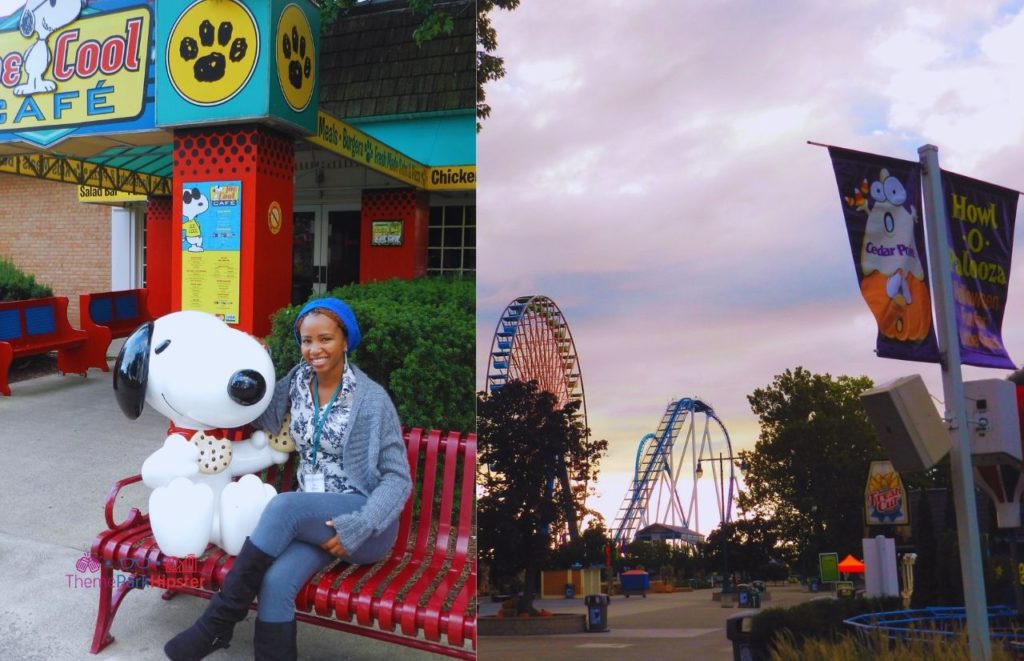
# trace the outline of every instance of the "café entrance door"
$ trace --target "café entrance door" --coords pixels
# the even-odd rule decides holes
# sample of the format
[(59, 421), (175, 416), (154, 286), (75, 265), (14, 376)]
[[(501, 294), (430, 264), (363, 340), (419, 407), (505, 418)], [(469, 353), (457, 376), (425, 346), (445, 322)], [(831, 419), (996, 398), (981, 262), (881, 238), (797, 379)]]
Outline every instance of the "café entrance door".
[(322, 205), (296, 207), (293, 216), (294, 233), (293, 242), (292, 305), (304, 303), (312, 294), (322, 294), (337, 287), (359, 281), (360, 210)]

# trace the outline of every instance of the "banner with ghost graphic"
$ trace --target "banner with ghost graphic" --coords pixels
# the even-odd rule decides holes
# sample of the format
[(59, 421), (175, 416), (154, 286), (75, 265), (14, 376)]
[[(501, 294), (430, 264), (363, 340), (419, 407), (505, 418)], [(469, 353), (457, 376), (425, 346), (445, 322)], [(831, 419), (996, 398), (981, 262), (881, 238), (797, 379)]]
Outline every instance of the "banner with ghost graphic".
[(1018, 192), (959, 175), (942, 171), (942, 183), (946, 206), (954, 305), (961, 350), (961, 363), (983, 367), (1016, 369), (1003, 344), (1001, 329), (1007, 298), (1016, 210), (1019, 196)]
[(921, 197), (921, 170), (918, 163), (833, 147), (829, 147), (848, 233), (854, 264), (862, 295), (877, 322), (876, 354), (880, 357), (926, 362), (939, 362), (939, 352), (933, 323)]

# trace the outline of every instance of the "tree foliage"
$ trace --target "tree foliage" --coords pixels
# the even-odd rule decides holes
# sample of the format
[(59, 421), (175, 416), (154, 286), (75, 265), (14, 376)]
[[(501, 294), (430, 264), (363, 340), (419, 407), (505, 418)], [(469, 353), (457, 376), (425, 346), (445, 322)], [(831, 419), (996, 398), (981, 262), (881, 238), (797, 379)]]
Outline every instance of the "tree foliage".
[(702, 565), (693, 547), (671, 544), (665, 541), (635, 540), (626, 545), (619, 569), (624, 568), (641, 568), (669, 583), (695, 576)]
[(536, 382), (511, 381), (493, 394), (477, 394), (480, 480), (483, 490), (477, 502), (480, 559), (489, 565), (492, 582), (505, 590), (512, 587), (520, 572), (525, 572), (525, 596), (519, 611), (528, 612), (531, 608), (530, 593), (538, 571), (550, 558), (553, 533), (565, 519), (558, 484), (554, 480), (554, 492), (549, 486), (565, 457), (574, 481), (588, 482), (596, 478), (600, 458), (607, 448), (607, 441), (590, 439), (588, 431), (577, 420), (578, 403), (571, 402), (559, 410), (554, 394), (539, 390)]
[(784, 551), (780, 544), (774, 521), (759, 516), (728, 522), (723, 522), (709, 534), (702, 550), (711, 570), (723, 571), (727, 563), (729, 571), (768, 580), (776, 577), (778, 572), (777, 568), (785, 566), (781, 559)]
[(577, 539), (564, 542), (555, 548), (550, 558), (550, 565), (555, 568), (566, 568), (576, 564), (586, 567), (605, 564), (605, 546), (611, 544), (611, 537), (603, 522), (592, 520), (587, 527)]
[[(347, 285), (328, 292), (325, 296), (334, 296), (347, 302), (355, 313), (363, 338), (359, 347), (351, 355), (352, 361), (388, 390), (404, 425), (463, 431), (472, 430), (474, 422), (475, 324), (475, 284), (471, 280), (431, 277)], [(271, 335), (267, 338), (278, 375), (282, 375), (302, 358), (291, 327), (300, 307), (288, 306), (274, 314)]]
[(477, 72), (478, 90), (477, 105), (478, 131), (483, 127), (479, 122), (490, 116), (491, 108), (485, 101), (485, 84), (489, 81), (498, 80), (505, 76), (504, 59), (494, 54), (497, 49), (497, 34), (490, 19), (490, 12), (496, 7), (510, 12), (519, 6), (520, 0), (477, 0)]
[(745, 490), (739, 496), (738, 507), (746, 514), (772, 521), (779, 544), (807, 570), (816, 566), (817, 553), (833, 551), (841, 553), (853, 552), (860, 548), (863, 535), (863, 493), (870, 462), (885, 457), (859, 399), (859, 394), (874, 384), (867, 377), (831, 376), (827, 374), (813, 374), (800, 366), (776, 376), (772, 384), (756, 390), (747, 398), (761, 426), (754, 452), (745, 454), (749, 467)]

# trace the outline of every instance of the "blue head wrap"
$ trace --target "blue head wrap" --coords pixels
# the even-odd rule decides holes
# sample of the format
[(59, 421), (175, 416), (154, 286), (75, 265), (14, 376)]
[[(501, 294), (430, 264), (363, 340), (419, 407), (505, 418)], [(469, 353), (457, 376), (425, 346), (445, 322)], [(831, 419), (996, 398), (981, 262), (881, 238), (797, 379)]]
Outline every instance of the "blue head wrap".
[[(311, 300), (303, 306), (296, 318), (296, 322), (311, 311), (318, 308), (328, 310), (336, 314), (344, 324), (347, 334), (348, 353), (354, 352), (361, 340), (361, 333), (353, 311), (346, 303), (336, 298), (323, 298)], [(296, 341), (301, 344), (296, 323), (294, 330)]]

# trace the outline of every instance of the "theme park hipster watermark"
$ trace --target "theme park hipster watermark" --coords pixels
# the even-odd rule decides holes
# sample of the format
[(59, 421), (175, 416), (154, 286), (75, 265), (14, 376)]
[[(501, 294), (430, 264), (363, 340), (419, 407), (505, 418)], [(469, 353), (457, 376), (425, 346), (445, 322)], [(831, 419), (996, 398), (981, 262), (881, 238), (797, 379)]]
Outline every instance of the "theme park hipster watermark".
[[(68, 588), (82, 588), (89, 589), (107, 586), (120, 588), (124, 585), (130, 589), (158, 588), (163, 589), (180, 589), (184, 588), (207, 589), (206, 579), (195, 575), (197, 564), (195, 556), (191, 554), (177, 561), (165, 564), (165, 572), (155, 576), (131, 574), (134, 569), (145, 570), (149, 568), (151, 561), (128, 558), (121, 562), (123, 572), (106, 577), (89, 575), (98, 573), (105, 566), (93, 557), (87, 554), (77, 560), (74, 573), (65, 574)], [(107, 560), (105, 564), (108, 568), (113, 565)]]

